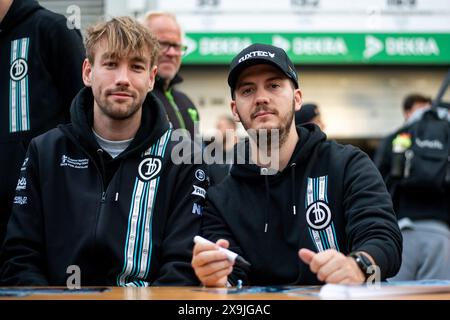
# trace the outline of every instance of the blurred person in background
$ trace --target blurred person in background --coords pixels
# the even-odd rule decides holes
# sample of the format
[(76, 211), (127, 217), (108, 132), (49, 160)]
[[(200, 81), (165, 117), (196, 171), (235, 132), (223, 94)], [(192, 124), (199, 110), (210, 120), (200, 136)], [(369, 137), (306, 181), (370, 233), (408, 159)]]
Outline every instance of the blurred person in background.
[(430, 97), (427, 97), (420, 94), (411, 94), (407, 96), (406, 96), (403, 102), (403, 107), (402, 105), (404, 120), (405, 120), (405, 124), (407, 124), (412, 121), (415, 117), (419, 115), (419, 112), (415, 112), (418, 110), (431, 107), (432, 101)]
[[(380, 144), (375, 154), (374, 161), (383, 177), (393, 200), (394, 208), (403, 237), (402, 265), (397, 275), (390, 280), (409, 280), (442, 279), (450, 280), (450, 193), (448, 187), (441, 190), (434, 190), (430, 187), (406, 185), (403, 181), (406, 164), (400, 165), (406, 158), (406, 151), (410, 149), (417, 139), (409, 134), (401, 133), (399, 130), (385, 138)], [(432, 99), (421, 94), (414, 93), (406, 96), (403, 102), (403, 114), (405, 122), (402, 127), (410, 126), (419, 121), (432, 104)], [(430, 155), (433, 150), (429, 149), (425, 152)], [(447, 110), (443, 110), (449, 120)]]
[(237, 128), (236, 123), (231, 116), (222, 115), (218, 119), (216, 125), (216, 134), (213, 141), (207, 146), (207, 150), (211, 150), (211, 154), (214, 159), (214, 163), (208, 165), (208, 175), (210, 179), (210, 185), (214, 185), (220, 183), (229, 173), (234, 157), (234, 147), (237, 142), (238, 138), (236, 134), (236, 130)]
[(312, 103), (306, 103), (302, 105), (300, 110), (295, 112), (295, 121), (296, 125), (300, 125), (308, 123), (313, 123), (319, 126), (322, 131), (325, 129), (325, 125), (322, 121), (321, 116), (319, 109), (317, 105)]
[(176, 19), (175, 15), (165, 12), (148, 12), (145, 17), (143, 23), (156, 37), (160, 46), (160, 52), (157, 63), (158, 71), (155, 86), (153, 93), (162, 101), (169, 119), (175, 129), (187, 129), (193, 139), (196, 132), (195, 124), (199, 122), (199, 116), (198, 111), (194, 104), (187, 95), (176, 88), (176, 85), (184, 81), (178, 73), (181, 65), (182, 56), (186, 53), (187, 48), (183, 43), (183, 36), (181, 28)]
[(217, 132), (216, 141), (220, 140), (220, 144), (222, 142), (224, 154), (232, 150), (233, 150), (234, 146), (237, 142), (237, 138), (236, 131), (237, 128), (236, 123), (231, 116), (227, 116), (223, 115), (217, 121), (216, 126)]

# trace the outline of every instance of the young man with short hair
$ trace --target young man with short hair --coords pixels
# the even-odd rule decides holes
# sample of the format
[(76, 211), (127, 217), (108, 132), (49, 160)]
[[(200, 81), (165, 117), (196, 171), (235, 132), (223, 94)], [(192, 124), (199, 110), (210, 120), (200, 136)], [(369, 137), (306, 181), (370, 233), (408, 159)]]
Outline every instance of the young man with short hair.
[[(278, 134), (278, 139), (270, 139), (271, 145), (276, 144), (278, 149), (272, 149), (268, 165), (252, 155), (259, 155), (258, 151), (265, 147), (260, 139), (250, 138), (246, 146), (253, 160), (242, 164), (233, 164), (230, 174), (218, 185), (209, 189), (202, 228), (203, 236), (216, 244), (197, 243), (194, 248), (192, 264), (199, 279), (205, 286), (221, 286), (237, 284), (239, 279), (249, 285), (300, 285), (326, 283), (362, 283), (372, 275), (374, 280), (394, 275), (398, 270), (401, 260), (401, 237), (389, 195), (379, 173), (366, 154), (351, 146), (344, 146), (328, 140), (319, 127), (311, 124), (296, 127), (294, 123), (294, 113), (301, 108), (302, 94), (298, 86), (297, 74), (291, 61), (282, 49), (266, 44), (254, 44), (241, 51), (232, 61), (228, 78), (232, 94), (231, 110), (236, 121), (240, 121), (247, 131), (253, 130), (258, 134), (274, 129)], [(252, 266), (234, 265), (218, 247), (228, 247), (249, 261)]]
[(158, 51), (158, 43), (148, 30), (130, 17), (117, 17), (89, 28), (86, 35), (87, 58), (83, 65), (83, 80), (86, 86), (74, 99), (71, 109), (71, 124), (58, 127), (32, 140), (21, 169), (20, 186), (15, 197), (22, 200), (14, 204), (5, 244), (1, 256), (0, 283), (4, 285), (65, 285), (73, 265), (78, 267), (80, 285), (148, 286), (153, 285), (193, 285), (198, 283), (189, 264), (192, 247), (192, 238), (199, 232), (202, 201), (205, 194), (206, 177), (202, 166), (186, 164), (174, 165), (170, 157), (174, 144), (171, 140), (172, 131), (166, 118), (163, 107), (150, 92), (153, 87), (157, 70), (155, 64)]

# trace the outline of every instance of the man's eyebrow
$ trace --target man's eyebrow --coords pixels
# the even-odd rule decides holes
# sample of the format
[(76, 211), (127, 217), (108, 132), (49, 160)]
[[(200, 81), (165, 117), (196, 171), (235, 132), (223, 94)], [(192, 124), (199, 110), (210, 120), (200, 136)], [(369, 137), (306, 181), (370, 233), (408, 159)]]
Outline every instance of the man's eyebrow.
[(114, 53), (110, 52), (105, 52), (107, 53), (103, 53), (101, 57), (100, 56), (101, 60), (105, 60), (112, 59), (116, 58), (116, 55)]
[[(238, 82), (236, 86), (236, 90), (237, 89), (241, 87), (249, 85), (253, 85), (255, 83), (250, 81), (245, 81), (243, 82)], [(265, 80), (265, 82), (268, 82), (276, 80), (284, 80), (285, 78), (286, 77), (276, 75)]]
[(255, 82), (246, 81), (248, 82), (238, 82), (236, 86), (236, 89), (238, 89), (244, 86), (251, 85), (255, 84), (253, 83)]
[(132, 56), (134, 57), (130, 57), (130, 60), (134, 62), (138, 62), (147, 63), (148, 61), (149, 60), (145, 57), (141, 56)]
[[(102, 61), (110, 59), (117, 59), (121, 58), (115, 53), (109, 52), (105, 52), (101, 57), (101, 59)], [(132, 56), (128, 59), (131, 61), (136, 62), (147, 63), (148, 61), (149, 60), (145, 57), (141, 56)]]
[(266, 82), (269, 81), (279, 80), (283, 80), (287, 78), (285, 77), (279, 76), (276, 76), (266, 79)]

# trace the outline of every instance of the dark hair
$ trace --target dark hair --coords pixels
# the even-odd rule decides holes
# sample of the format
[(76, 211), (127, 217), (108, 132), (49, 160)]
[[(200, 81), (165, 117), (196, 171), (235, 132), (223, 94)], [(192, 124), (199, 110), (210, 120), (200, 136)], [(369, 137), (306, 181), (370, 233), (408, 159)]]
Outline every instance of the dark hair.
[(299, 125), (311, 122), (315, 117), (320, 115), (320, 113), (317, 105), (313, 103), (306, 103), (302, 105), (300, 110), (295, 112), (295, 125)]
[(406, 96), (403, 103), (403, 109), (405, 112), (411, 110), (415, 103), (430, 103), (431, 105), (431, 98), (423, 96), (424, 95), (418, 94), (411, 94), (407, 96)]

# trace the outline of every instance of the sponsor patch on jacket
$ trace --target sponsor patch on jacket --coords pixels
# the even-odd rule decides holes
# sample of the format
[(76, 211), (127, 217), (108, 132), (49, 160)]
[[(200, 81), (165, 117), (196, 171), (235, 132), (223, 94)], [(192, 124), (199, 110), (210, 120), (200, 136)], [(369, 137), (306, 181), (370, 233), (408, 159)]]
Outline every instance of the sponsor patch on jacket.
[(154, 157), (147, 157), (141, 161), (138, 167), (138, 169), (139, 177), (144, 181), (148, 181), (156, 177), (157, 177), (161, 170), (162, 166), (162, 161), (160, 158)]
[(27, 204), (27, 196), (15, 196), (14, 198), (14, 202), (13, 202), (14, 204), (23, 205)]
[(306, 221), (310, 227), (316, 230), (321, 230), (327, 228), (331, 220), (331, 212), (328, 203), (327, 191), (328, 187), (328, 176), (321, 176), (323, 177), (311, 178), (307, 178), (306, 209)]
[(201, 169), (197, 169), (195, 172), (195, 176), (197, 180), (202, 182), (203, 181), (206, 179), (206, 175), (204, 171)]
[(192, 213), (195, 214), (196, 214), (200, 216), (203, 214), (203, 206), (197, 203), (195, 203), (193, 204)]
[(62, 155), (61, 160), (60, 166), (63, 167), (69, 167), (77, 169), (84, 169), (88, 168), (89, 160), (90, 159), (74, 159), (69, 157), (65, 155)]
[(305, 202), (306, 208), (306, 219), (310, 236), (318, 252), (321, 252), (328, 249), (332, 249), (340, 251), (336, 235), (334, 223), (332, 219), (332, 213), (330, 209), (328, 198), (328, 175), (324, 176), (316, 177), (309, 177), (307, 179), (307, 189)]
[(27, 157), (25, 158), (20, 170), (23, 171), (27, 170), (26, 169), (26, 168), (29, 158)]
[(27, 181), (25, 177), (22, 177), (20, 178), (19, 179), (16, 187), (16, 191), (26, 190), (24, 189), (26, 189)]
[(306, 214), (306, 219), (309, 226), (314, 229), (319, 230), (326, 228), (329, 224), (331, 220), (331, 211), (326, 203), (320, 201), (316, 201), (311, 204), (307, 209)]
[(194, 191), (190, 194), (197, 196), (201, 196), (199, 197), (205, 198), (206, 196), (206, 190), (203, 188), (199, 187), (195, 185), (193, 185)]
[[(19, 38), (11, 41), (10, 67), (9, 72), (10, 76), (9, 85), (9, 133), (18, 132), (30, 130), (29, 95), (29, 88), (28, 84), (29, 80), (28, 69), (28, 55), (30, 44), (30, 37)], [(5, 56), (1, 58), (5, 61)]]

